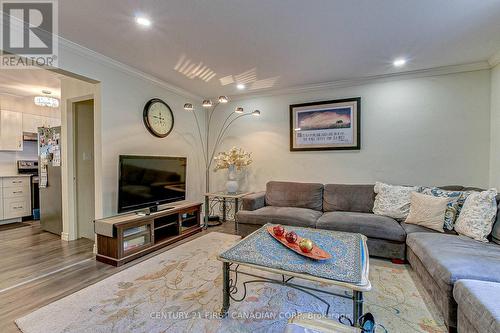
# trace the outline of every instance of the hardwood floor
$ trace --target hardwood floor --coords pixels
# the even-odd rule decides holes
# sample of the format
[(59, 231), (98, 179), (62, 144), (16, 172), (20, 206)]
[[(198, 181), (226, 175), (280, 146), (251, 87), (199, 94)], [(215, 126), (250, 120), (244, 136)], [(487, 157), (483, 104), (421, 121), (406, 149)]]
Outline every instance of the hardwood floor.
[(93, 242), (87, 239), (81, 239), (69, 242), (61, 241), (59, 237), (41, 230), (39, 222), (28, 222), (13, 226), (0, 226), (0, 326), (2, 332), (20, 332), (15, 324), (14, 320), (48, 304), (95, 283), (109, 276), (178, 245), (196, 238), (206, 233), (215, 231), (235, 234), (234, 223), (228, 222), (221, 226), (210, 228), (171, 246), (166, 247), (118, 268), (95, 261), (92, 251), (93, 247)]

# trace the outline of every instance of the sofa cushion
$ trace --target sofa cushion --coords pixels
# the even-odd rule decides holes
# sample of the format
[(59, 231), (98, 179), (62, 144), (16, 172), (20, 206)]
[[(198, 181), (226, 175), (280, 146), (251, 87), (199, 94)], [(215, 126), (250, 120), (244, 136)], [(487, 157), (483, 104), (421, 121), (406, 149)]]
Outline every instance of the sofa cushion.
[(261, 225), (268, 223), (307, 227), (315, 227), (317, 220), (323, 213), (311, 209), (292, 207), (283, 207), (267, 206), (253, 211), (239, 211), (237, 215), (238, 223)]
[(491, 235), (492, 237), (492, 241), (498, 244), (500, 244), (500, 205), (498, 205), (497, 208), (497, 214), (493, 227)]
[(460, 280), (455, 284), (453, 294), (455, 299), (458, 304), (459, 310), (471, 324), (477, 332), (492, 333), (500, 332), (500, 301), (500, 284), (491, 282), (468, 280)]
[(463, 191), (449, 191), (434, 187), (432, 188), (424, 187), (421, 192), (423, 194), (429, 195), (437, 197), (445, 197), (450, 198), (446, 211), (445, 215), (444, 224), (444, 229), (452, 230), (459, 211), (459, 200), (463, 200), (462, 205), (465, 200)]
[(411, 195), (411, 202), (409, 214), (404, 223), (419, 225), (444, 233), (443, 225), (444, 226), (446, 212), (449, 203), (451, 199), (447, 197), (437, 197), (414, 192)]
[(491, 234), (493, 225), (497, 211), (497, 204), (495, 198), (497, 194), (496, 188), (491, 190), (480, 192), (473, 192), (468, 196), (455, 224), (455, 231), (460, 234), (467, 236), (479, 241), (488, 242), (487, 237)]
[(359, 212), (368, 213), (372, 213), (375, 198), (374, 185), (352, 185), (332, 184), (328, 184), (324, 186), (323, 209), (325, 212), (338, 211)]
[(323, 199), (323, 185), (315, 183), (278, 182), (272, 181), (267, 183), (266, 188), (266, 198), (265, 196), (266, 205), (270, 206), (285, 207), (295, 207), (313, 209), (318, 211), (322, 211)]
[[(422, 225), (408, 224), (403, 222), (401, 225), (407, 234), (410, 234), (416, 232), (429, 232), (433, 233), (437, 232), (437, 231), (421, 226)], [(449, 234), (456, 235), (457, 233), (453, 231), (445, 229), (445, 233)]]
[(406, 235), (403, 229), (398, 222), (391, 218), (370, 213), (342, 212), (327, 212), (322, 215), (317, 222), (316, 227), (323, 229), (339, 231), (360, 233), (370, 238), (375, 238), (400, 242), (404, 242)]
[(409, 213), (410, 207), (410, 193), (419, 191), (420, 188), (416, 186), (411, 187), (395, 185), (391, 185), (379, 182), (376, 182), (374, 189), (376, 195), (374, 203), (373, 212), (378, 215), (386, 216), (402, 220), (406, 218)]
[(406, 242), (408, 246), (420, 260), (428, 272), (442, 289), (451, 292), (454, 283), (460, 279), (472, 279), (486, 281), (500, 282), (500, 246), (493, 243), (482, 243), (463, 236), (458, 236), (446, 234), (421, 232), (416, 232), (408, 235)]

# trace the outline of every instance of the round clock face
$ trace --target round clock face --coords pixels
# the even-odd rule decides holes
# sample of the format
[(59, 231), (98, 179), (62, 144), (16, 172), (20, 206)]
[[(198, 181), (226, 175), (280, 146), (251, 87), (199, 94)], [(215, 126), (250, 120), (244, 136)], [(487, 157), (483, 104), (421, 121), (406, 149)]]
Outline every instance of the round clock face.
[(144, 122), (146, 127), (154, 136), (162, 138), (167, 136), (172, 130), (174, 125), (174, 119), (173, 114), (170, 108), (166, 103), (159, 99), (152, 99), (147, 102), (144, 108), (143, 117)]

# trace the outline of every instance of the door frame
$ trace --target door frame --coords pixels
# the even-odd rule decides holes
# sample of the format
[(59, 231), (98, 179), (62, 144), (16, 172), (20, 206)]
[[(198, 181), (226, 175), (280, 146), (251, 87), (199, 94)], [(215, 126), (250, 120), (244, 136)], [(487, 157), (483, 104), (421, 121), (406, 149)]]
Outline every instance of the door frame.
[[(78, 192), (77, 177), (78, 167), (76, 162), (78, 158), (76, 154), (78, 153), (77, 149), (78, 139), (78, 133), (76, 129), (77, 123), (76, 109), (76, 105), (81, 102), (92, 101), (92, 113), (93, 123), (95, 123), (94, 119), (95, 115), (95, 100), (92, 98), (86, 98), (83, 96), (78, 98), (71, 101), (72, 107), (71, 109), (72, 117), (71, 117), (73, 137), (72, 147), (73, 155), (72, 153), (73, 165), (73, 183), (74, 199), (76, 199), (71, 202), (74, 207), (75, 234), (75, 238), (83, 238), (79, 233), (78, 204)], [(93, 171), (94, 171), (93, 202), (94, 208), (95, 206), (95, 161), (94, 163)], [(95, 160), (95, 144), (92, 150), (92, 156), (94, 162)], [(92, 129), (94, 138), (95, 136), (94, 132), (95, 130), (94, 125)], [(96, 217), (95, 208), (94, 209), (94, 220)], [(94, 240), (95, 242), (95, 235)]]
[[(76, 201), (77, 196), (76, 177), (76, 163), (75, 149), (76, 139), (74, 133), (75, 123), (74, 119), (75, 111), (75, 103), (93, 99), (94, 105), (93, 109), (94, 127), (94, 146), (93, 150), (94, 166), (94, 206), (95, 210), (94, 215), (96, 219), (102, 217), (101, 167), (101, 162), (100, 107), (99, 84), (97, 85), (94, 93), (66, 99), (66, 111), (63, 120), (63, 126), (65, 126), (62, 142), (65, 146), (62, 154), (67, 162), (63, 169), (63, 179), (62, 183), (63, 187), (63, 231), (61, 235), (62, 240), (69, 241), (78, 239), (78, 231)], [(94, 244), (94, 253), (96, 248)]]

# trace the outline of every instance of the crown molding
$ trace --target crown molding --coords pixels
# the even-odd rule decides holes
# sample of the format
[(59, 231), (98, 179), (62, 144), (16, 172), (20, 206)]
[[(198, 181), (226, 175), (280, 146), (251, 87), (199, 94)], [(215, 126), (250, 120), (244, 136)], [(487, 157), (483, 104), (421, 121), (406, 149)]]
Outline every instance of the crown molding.
[(141, 71), (133, 67), (120, 62), (114, 59), (92, 50), (81, 45), (59, 36), (59, 48), (63, 48), (71, 52), (108, 66), (109, 67), (150, 82), (172, 93), (188, 98), (198, 100), (202, 99), (202, 97), (189, 91), (169, 83), (154, 76)]
[(375, 82), (396, 80), (417, 78), (467, 72), (492, 69), (490, 63), (486, 61), (472, 63), (446, 66), (410, 71), (370, 76), (351, 79), (347, 79), (307, 85), (302, 85), (280, 89), (275, 89), (258, 92), (241, 93), (233, 96), (231, 100), (239, 100), (262, 97), (269, 97), (279, 95), (284, 95), (304, 93), (316, 91), (341, 88), (361, 85)]
[(488, 60), (488, 62), (491, 67), (495, 67), (496, 65), (500, 64), (500, 51), (499, 49), (496, 53), (491, 56)]

